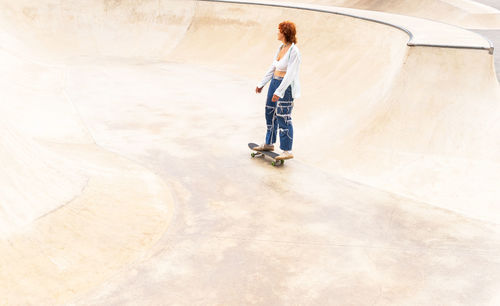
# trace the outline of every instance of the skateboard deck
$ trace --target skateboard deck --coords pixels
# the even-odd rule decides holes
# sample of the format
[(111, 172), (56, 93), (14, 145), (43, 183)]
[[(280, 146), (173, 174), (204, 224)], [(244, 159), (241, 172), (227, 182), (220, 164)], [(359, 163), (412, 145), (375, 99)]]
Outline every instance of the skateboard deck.
[(253, 149), (256, 147), (258, 147), (258, 145), (254, 143), (248, 143), (248, 147), (253, 150), (256, 151), (251, 153), (251, 156), (254, 157), (267, 156), (273, 160), (272, 163), (273, 166), (277, 166), (282, 165), (284, 164), (285, 160), (278, 160), (275, 158), (279, 156), (279, 154), (278, 153), (271, 151), (258, 151)]

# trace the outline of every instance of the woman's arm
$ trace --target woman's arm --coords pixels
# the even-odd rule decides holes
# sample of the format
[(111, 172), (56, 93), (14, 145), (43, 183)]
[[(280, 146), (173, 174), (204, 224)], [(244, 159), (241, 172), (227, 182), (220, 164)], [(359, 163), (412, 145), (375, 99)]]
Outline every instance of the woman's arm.
[[(271, 66), (270, 66), (262, 80), (257, 84), (257, 87), (260, 88), (264, 87), (271, 79), (274, 73), (275, 69), (274, 65), (272, 63)], [(273, 59), (273, 63), (275, 59), (277, 59), (281, 46), (280, 46), (277, 51), (274, 58)]]
[(261, 88), (265, 86), (271, 79), (274, 73), (275, 69), (274, 65), (271, 65), (267, 71), (264, 77), (257, 85), (258, 88)]
[(300, 54), (294, 47), (294, 50), (290, 50), (291, 52), (287, 68), (287, 70), (281, 82), (279, 87), (275, 90), (274, 95), (278, 96), (279, 98), (283, 98), (285, 92), (288, 87), (294, 79), (298, 73), (299, 71), (299, 66), (301, 61)]

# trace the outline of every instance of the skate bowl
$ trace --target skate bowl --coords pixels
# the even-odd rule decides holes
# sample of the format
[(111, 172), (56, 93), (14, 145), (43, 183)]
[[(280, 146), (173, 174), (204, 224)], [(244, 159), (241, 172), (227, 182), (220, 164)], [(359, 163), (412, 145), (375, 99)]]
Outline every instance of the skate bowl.
[[(0, 1), (1, 126), (0, 153), (3, 174), (0, 180), (0, 304), (71, 305), (124, 304), (329, 304), (346, 305), (499, 304), (500, 281), (500, 207), (500, 93), (493, 63), (493, 45), (482, 36), (453, 26), (404, 15), (314, 4), (261, 1), (75, 1)], [(293, 107), (295, 159), (276, 169), (263, 159), (252, 159), (246, 143), (263, 141), (265, 94), (255, 94), (255, 87), (270, 63), (279, 42), (276, 38), (278, 24), (285, 19), (296, 23), (302, 61), (300, 74), (302, 94)]]

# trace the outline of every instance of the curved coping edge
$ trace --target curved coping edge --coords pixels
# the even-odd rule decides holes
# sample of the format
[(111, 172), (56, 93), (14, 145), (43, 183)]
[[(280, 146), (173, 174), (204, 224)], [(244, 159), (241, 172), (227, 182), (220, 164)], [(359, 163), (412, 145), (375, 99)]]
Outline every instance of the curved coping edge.
[(195, 0), (198, 1), (213, 2), (230, 3), (239, 4), (256, 5), (288, 8), (312, 11), (327, 13), (349, 17), (377, 23), (389, 26), (395, 28), (404, 32), (409, 36), (409, 41), (407, 42), (407, 46), (412, 47), (425, 47), (446, 48), (463, 49), (486, 50), (491, 54), (495, 53), (493, 43), (489, 39), (484, 36), (480, 34), (476, 33), (475, 34), (479, 35), (485, 39), (489, 43), (490, 47), (463, 46), (453, 45), (424, 44), (413, 43), (414, 36), (412, 32), (408, 29), (402, 26), (387, 22), (371, 18), (358, 16), (346, 13), (323, 9), (308, 7), (292, 5), (293, 4), (283, 4), (263, 3), (248, 1), (217, 0)]

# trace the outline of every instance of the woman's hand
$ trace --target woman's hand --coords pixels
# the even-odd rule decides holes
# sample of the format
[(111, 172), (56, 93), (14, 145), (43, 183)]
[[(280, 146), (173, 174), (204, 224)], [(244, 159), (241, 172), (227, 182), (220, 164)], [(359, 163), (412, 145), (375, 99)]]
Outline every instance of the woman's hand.
[(256, 88), (256, 93), (261, 93), (262, 89), (262, 86), (261, 88), (257, 87)]
[(272, 102), (274, 102), (278, 101), (280, 97), (276, 95), (273, 95), (272, 100)]

